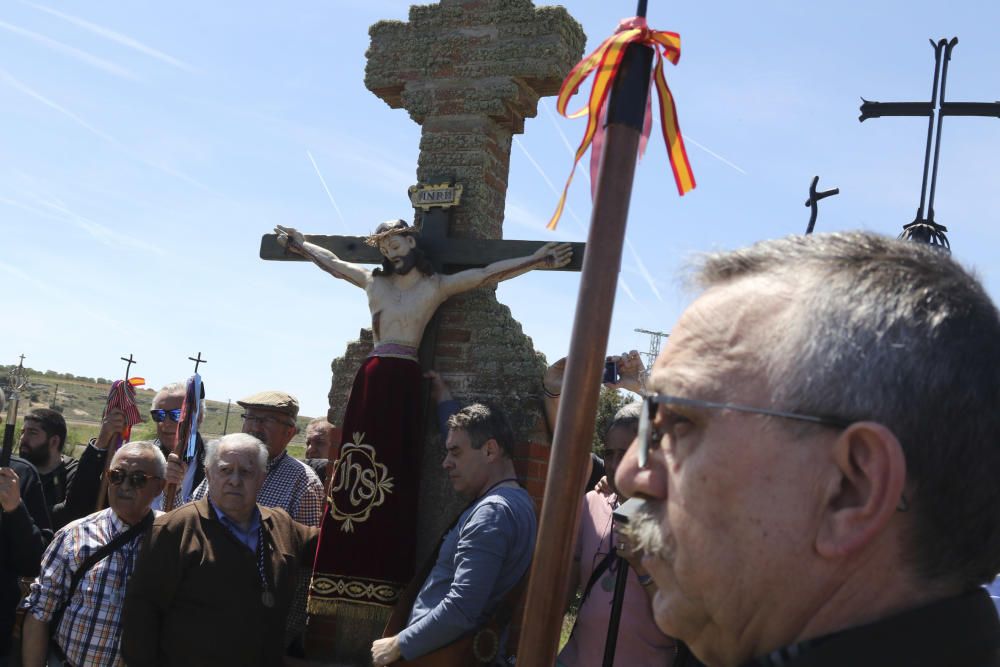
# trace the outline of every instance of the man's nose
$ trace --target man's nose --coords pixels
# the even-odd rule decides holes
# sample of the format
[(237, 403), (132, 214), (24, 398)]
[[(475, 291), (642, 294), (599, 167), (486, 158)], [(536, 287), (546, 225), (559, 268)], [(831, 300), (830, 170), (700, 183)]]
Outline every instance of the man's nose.
[(637, 438), (631, 445), (618, 465), (615, 477), (615, 485), (622, 494), (630, 498), (638, 496), (659, 499), (665, 499), (667, 495), (666, 475), (665, 462), (659, 450), (649, 452), (646, 468), (640, 468), (638, 461), (638, 454), (639, 446)]

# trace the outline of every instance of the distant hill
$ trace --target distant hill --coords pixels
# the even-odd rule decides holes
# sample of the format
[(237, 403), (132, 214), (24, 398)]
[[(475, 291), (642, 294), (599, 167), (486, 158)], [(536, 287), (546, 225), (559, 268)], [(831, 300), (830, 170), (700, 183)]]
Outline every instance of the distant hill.
[[(26, 368), (29, 379), (28, 387), (23, 391), (19, 408), (19, 420), (29, 408), (42, 407), (55, 409), (62, 413), (67, 422), (69, 432), (67, 440), (69, 444), (83, 444), (98, 433), (111, 382), (104, 378), (90, 378), (52, 371), (40, 372)], [(225, 402), (206, 400), (204, 421), (200, 431), (206, 439), (241, 430), (242, 408), (234, 402), (230, 405)], [(145, 421), (133, 428), (131, 440), (151, 439), (155, 437), (155, 425), (149, 417), (149, 408), (158, 388), (139, 387), (136, 392), (136, 402)], [(291, 454), (301, 457), (304, 441), (305, 428), (312, 417), (300, 415), (297, 421), (300, 431), (293, 439), (289, 449)], [(8, 374), (14, 366), (0, 366), (0, 385), (7, 391)], [(228, 425), (226, 421), (227, 407), (229, 408)]]

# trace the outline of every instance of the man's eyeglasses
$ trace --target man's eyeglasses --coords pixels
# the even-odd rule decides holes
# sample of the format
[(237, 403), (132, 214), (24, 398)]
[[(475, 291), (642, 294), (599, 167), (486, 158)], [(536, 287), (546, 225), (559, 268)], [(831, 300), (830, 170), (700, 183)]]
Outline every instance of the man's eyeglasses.
[(141, 471), (135, 471), (128, 473), (120, 469), (111, 469), (108, 474), (109, 483), (114, 486), (120, 486), (127, 478), (132, 488), (137, 489), (142, 489), (150, 479), (163, 479), (157, 476), (153, 476)]
[(177, 409), (168, 410), (160, 409), (154, 409), (150, 410), (150, 414), (154, 422), (159, 423), (163, 422), (169, 417), (172, 422), (179, 422), (181, 418), (181, 409)]
[(789, 419), (842, 429), (850, 425), (852, 421), (837, 417), (818, 416), (726, 403), (698, 400), (663, 394), (653, 394), (644, 398), (639, 421), (637, 438), (639, 442), (638, 461), (641, 468), (647, 467), (649, 450), (659, 447), (662, 435), (658, 430), (653, 428), (651, 416), (656, 414), (659, 405), (673, 405), (704, 409), (730, 410), (734, 411)]
[(241, 417), (244, 423), (251, 423), (255, 422), (260, 423), (266, 426), (270, 422), (290, 427), (294, 427), (297, 425), (293, 422), (288, 422), (269, 415), (265, 416), (261, 416), (244, 413)]

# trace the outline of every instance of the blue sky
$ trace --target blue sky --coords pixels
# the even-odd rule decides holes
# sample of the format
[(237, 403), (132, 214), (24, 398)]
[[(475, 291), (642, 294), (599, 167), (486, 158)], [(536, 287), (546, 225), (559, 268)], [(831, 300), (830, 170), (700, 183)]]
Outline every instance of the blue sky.
[[(322, 414), (330, 381), (329, 364), (369, 321), (363, 294), (308, 265), (267, 263), (257, 259), (259, 237), (281, 223), (313, 233), (366, 233), (384, 219), (411, 216), (405, 189), (414, 182), (419, 130), (403, 110), (392, 110), (363, 87), (367, 28), (378, 19), (406, 19), (409, 3), (386, 0), (307, 2), (73, 2), (9, 0), (0, 5), (0, 265), (6, 310), (0, 360), (9, 364), (24, 352), (31, 367), (115, 378), (123, 372), (118, 357), (132, 353), (140, 362), (135, 371), (156, 387), (191, 374), (188, 356), (200, 351), (210, 362), (202, 370), (210, 399), (234, 399), (265, 388), (282, 388), (299, 396), (305, 414)], [(669, 330), (686, 301), (681, 269), (693, 254), (803, 231), (809, 215), (803, 204), (812, 176), (843, 194), (822, 203), (820, 231), (862, 228), (894, 235), (912, 218), (918, 204), (925, 124), (921, 119), (857, 120), (859, 99), (920, 100), (929, 97), (933, 60), (928, 38), (959, 36), (947, 85), (951, 100), (1000, 100), (1000, 4), (983, 2), (764, 2), (668, 3), (650, 0), (649, 25), (682, 34), (681, 64), (667, 71), (698, 184), (696, 191), (678, 199), (657, 128), (637, 174), (609, 351), (646, 347), (649, 341), (634, 328)], [(949, 234), (956, 257), (979, 271), (993, 296), (998, 295), (1000, 120), (975, 118), (945, 121), (936, 212)], [(557, 119), (549, 97), (514, 144), (504, 231), (507, 238), (583, 240), (590, 213), (587, 181), (578, 175), (559, 231), (543, 230), (565, 177), (584, 122)], [(540, 350), (553, 361), (567, 350), (579, 275), (536, 273), (505, 284), (498, 291)], [(607, 36), (635, 4), (577, 0), (566, 5), (588, 33), (588, 49)]]

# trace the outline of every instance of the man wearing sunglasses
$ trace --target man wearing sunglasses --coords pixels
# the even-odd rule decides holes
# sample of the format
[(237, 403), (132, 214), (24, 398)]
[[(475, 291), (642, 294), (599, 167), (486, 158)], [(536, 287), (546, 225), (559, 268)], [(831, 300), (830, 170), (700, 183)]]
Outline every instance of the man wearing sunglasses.
[(700, 660), (713, 667), (850, 665), (854, 667), (981, 667), (1000, 664), (1000, 623), (987, 593), (981, 588), (1000, 568), (1000, 315), (980, 283), (940, 249), (861, 232), (789, 237), (706, 257), (697, 278), (704, 291), (682, 315), (653, 369), (637, 437), (616, 473), (619, 489), (646, 502), (629, 524), (631, 540), (645, 551), (643, 563), (658, 587), (653, 606), (659, 628), (687, 643)]
[[(156, 425), (157, 443), (169, 463), (176, 447), (181, 413), (186, 391), (186, 383), (179, 382), (167, 385), (158, 392), (151, 403), (150, 416)], [(196, 432), (195, 452), (192, 461), (186, 462), (183, 469), (168, 465), (167, 482), (176, 484), (177, 492), (175, 507), (192, 500), (194, 491), (204, 481), (204, 443), (200, 432)], [(205, 414), (204, 399), (198, 414), (199, 429)]]
[[(23, 632), (22, 657), (24, 667), (42, 667), (50, 659), (50, 623), (57, 623), (51, 632), (54, 645), (51, 649), (60, 661), (47, 664), (96, 665), (114, 665), (120, 662), (121, 613), (127, 585), (135, 564), (143, 532), (152, 522), (151, 505), (164, 486), (165, 461), (159, 448), (151, 441), (137, 441), (124, 444), (115, 454), (109, 467), (108, 508), (74, 522), (59, 530), (43, 555), (41, 571), (23, 605), (27, 611)], [(85, 568), (88, 558), (123, 534), (127, 539), (100, 560)], [(82, 573), (70, 596), (74, 573)]]

